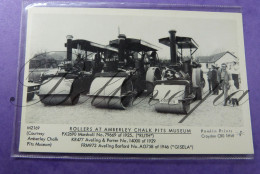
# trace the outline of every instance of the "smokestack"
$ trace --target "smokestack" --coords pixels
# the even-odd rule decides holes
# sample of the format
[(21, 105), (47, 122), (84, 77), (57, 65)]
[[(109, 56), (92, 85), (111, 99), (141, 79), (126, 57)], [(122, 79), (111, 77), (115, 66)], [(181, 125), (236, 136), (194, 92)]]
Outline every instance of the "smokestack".
[(126, 42), (125, 44), (126, 40), (126, 36), (123, 34), (121, 34), (118, 36), (119, 42), (118, 50), (119, 62), (124, 62), (125, 47), (126, 45), (125, 46)]
[(66, 45), (67, 49), (67, 60), (70, 61), (72, 60), (72, 42), (73, 36), (71, 35), (67, 35), (66, 37), (67, 41)]
[(170, 37), (169, 36), (170, 44), (170, 48), (171, 62), (174, 66), (175, 65), (178, 63), (177, 56), (177, 50), (176, 46), (177, 48), (176, 44), (177, 46), (176, 36), (176, 32), (175, 30), (171, 30), (169, 31)]

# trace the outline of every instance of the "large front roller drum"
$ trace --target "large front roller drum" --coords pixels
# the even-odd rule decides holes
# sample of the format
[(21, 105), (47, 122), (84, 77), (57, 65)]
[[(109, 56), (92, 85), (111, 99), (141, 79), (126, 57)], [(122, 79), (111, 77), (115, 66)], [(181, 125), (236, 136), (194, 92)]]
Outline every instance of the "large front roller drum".
[(157, 112), (168, 113), (184, 114), (187, 114), (190, 109), (190, 104), (184, 102), (180, 102), (180, 103), (172, 105), (159, 103), (155, 105), (155, 109)]
[(78, 103), (80, 95), (73, 97), (72, 97), (69, 95), (41, 95), (40, 98), (41, 102), (46, 105), (53, 105), (51, 106), (58, 105), (74, 105)]
[(91, 102), (92, 106), (94, 106), (98, 108), (102, 108), (121, 109), (125, 109), (130, 106), (132, 105), (133, 97), (132, 93), (133, 91), (133, 85), (131, 81), (125, 77), (98, 77), (93, 80), (93, 81), (91, 85), (89, 95), (91, 98)]
[(186, 101), (185, 100), (185, 95), (186, 91), (184, 90), (187, 90), (186, 85), (180, 84), (159, 84), (155, 86), (153, 94), (153, 100), (156, 101), (155, 108), (156, 111), (159, 112), (170, 113), (183, 114), (187, 114), (190, 108), (190, 102)]
[(53, 77), (53, 78), (45, 80), (40, 87), (39, 92), (39, 94), (38, 94), (42, 103), (46, 105), (73, 105), (77, 103), (79, 99), (80, 95), (80, 92), (78, 91), (73, 90), (74, 80), (75, 79), (67, 79), (63, 77)]
[(147, 70), (146, 75), (146, 89), (149, 94), (153, 94), (152, 93), (154, 89), (154, 82), (158, 80), (161, 80), (161, 72), (159, 68), (157, 67), (151, 67)]

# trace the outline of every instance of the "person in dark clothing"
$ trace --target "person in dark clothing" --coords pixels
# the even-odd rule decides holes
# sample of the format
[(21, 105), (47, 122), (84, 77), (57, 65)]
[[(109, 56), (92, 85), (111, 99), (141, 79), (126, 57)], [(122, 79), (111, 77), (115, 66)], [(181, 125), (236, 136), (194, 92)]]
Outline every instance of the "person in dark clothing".
[(218, 78), (219, 80), (218, 75), (218, 71), (216, 67), (212, 65), (212, 85), (213, 95), (218, 95), (219, 93), (219, 83)]
[(151, 66), (155, 66), (157, 62), (156, 63), (157, 59), (157, 55), (156, 51), (152, 51), (152, 52), (149, 57)]
[(212, 71), (210, 67), (207, 74), (208, 78), (209, 91), (211, 92), (212, 90)]
[(200, 68), (200, 74), (201, 84), (200, 84), (203, 89), (205, 86), (205, 80), (203, 74), (204, 74), (201, 68), (202, 67), (201, 64), (197, 64), (199, 65), (196, 67)]
[(94, 58), (94, 64), (93, 71), (94, 73), (98, 73), (101, 72), (104, 66), (104, 65), (101, 61), (101, 57), (100, 53), (97, 53)]
[(75, 59), (74, 68), (75, 68), (79, 71), (83, 71), (84, 69), (84, 60), (81, 56), (81, 54), (78, 54), (77, 57), (76, 61)]

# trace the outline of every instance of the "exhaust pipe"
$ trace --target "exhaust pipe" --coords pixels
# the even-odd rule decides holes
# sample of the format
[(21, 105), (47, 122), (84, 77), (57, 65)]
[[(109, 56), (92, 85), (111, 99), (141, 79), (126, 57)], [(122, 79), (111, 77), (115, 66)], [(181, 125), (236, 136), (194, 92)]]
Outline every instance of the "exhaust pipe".
[(66, 37), (67, 41), (66, 45), (67, 49), (67, 61), (71, 61), (72, 59), (72, 42), (73, 36), (71, 35), (67, 35)]
[(118, 52), (119, 61), (120, 63), (124, 63), (125, 50), (126, 44), (126, 36), (124, 34), (120, 34), (118, 37), (119, 41)]
[(178, 62), (177, 51), (177, 45), (176, 36), (176, 32), (175, 30), (171, 30), (169, 31), (170, 37), (169, 36), (170, 44), (170, 51), (171, 61), (172, 65), (176, 65), (179, 61)]

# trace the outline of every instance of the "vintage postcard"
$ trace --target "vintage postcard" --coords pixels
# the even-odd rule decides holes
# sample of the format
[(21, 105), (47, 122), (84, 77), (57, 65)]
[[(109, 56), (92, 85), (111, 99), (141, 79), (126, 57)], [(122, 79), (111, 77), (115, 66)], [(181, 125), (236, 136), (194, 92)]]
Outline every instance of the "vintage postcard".
[(251, 126), (243, 35), (242, 13), (238, 13), (132, 9), (33, 7), (28, 9), (26, 36), (26, 43), (24, 74), (23, 102), (21, 121), (19, 152), (93, 153), (120, 154), (254, 154)]

